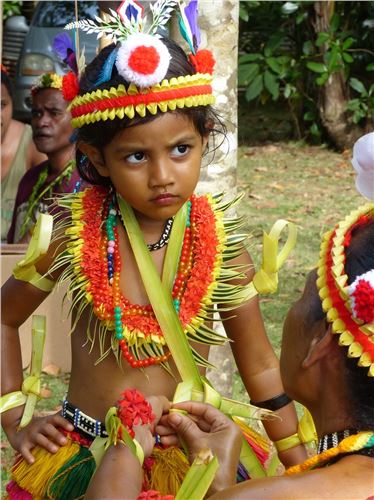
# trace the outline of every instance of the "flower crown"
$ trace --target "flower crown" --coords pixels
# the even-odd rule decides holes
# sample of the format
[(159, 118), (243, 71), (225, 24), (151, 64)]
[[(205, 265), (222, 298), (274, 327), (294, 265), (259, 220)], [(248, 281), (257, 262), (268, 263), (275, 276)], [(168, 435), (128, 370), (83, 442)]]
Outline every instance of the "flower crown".
[(46, 73), (41, 75), (35, 83), (31, 88), (31, 94), (34, 95), (38, 91), (42, 89), (52, 88), (54, 89), (61, 90), (63, 85), (63, 77), (54, 73)]
[(331, 231), (325, 234), (321, 243), (317, 285), (323, 309), (327, 316), (327, 320), (332, 324), (332, 332), (339, 334), (339, 344), (348, 347), (348, 356), (358, 358), (358, 365), (362, 367), (369, 367), (368, 376), (374, 376), (374, 269), (357, 277), (351, 285), (347, 285), (348, 277), (345, 270), (346, 250), (350, 243), (352, 230), (369, 222), (374, 219), (374, 203), (369, 204), (352, 212)]
[(79, 87), (76, 77), (71, 73), (64, 78), (63, 91), (65, 98), (72, 101), (70, 105), (73, 127), (78, 128), (84, 125), (103, 120), (127, 117), (131, 119), (137, 114), (143, 118), (147, 112), (152, 114), (185, 107), (206, 106), (214, 103), (211, 82), (215, 62), (209, 50), (198, 50), (200, 42), (200, 35), (197, 23), (197, 0), (192, 0), (186, 8), (179, 3), (179, 24), (182, 35), (187, 42), (191, 51), (189, 58), (196, 71), (195, 74), (165, 80), (171, 58), (169, 51), (157, 31), (164, 28), (177, 4), (176, 0), (158, 0), (149, 6), (153, 17), (148, 29), (143, 8), (136, 0), (124, 0), (116, 12), (111, 9), (107, 20), (96, 17), (97, 24), (94, 20), (81, 20), (67, 25), (65, 29), (79, 29), (91, 33), (98, 33), (98, 38), (105, 36), (115, 43), (120, 42), (107, 58), (95, 83), (97, 87), (111, 79), (114, 65), (120, 76), (131, 84), (126, 88), (124, 84), (105, 90), (98, 89), (80, 96), (78, 95)]

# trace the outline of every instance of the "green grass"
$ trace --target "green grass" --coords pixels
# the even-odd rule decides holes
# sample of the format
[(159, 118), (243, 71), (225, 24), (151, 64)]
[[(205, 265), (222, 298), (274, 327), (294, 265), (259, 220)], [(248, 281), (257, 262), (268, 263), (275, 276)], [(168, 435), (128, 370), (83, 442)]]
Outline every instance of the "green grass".
[[(261, 306), (267, 331), (275, 350), (279, 353), (283, 320), (290, 305), (300, 294), (307, 274), (316, 265), (321, 234), (355, 207), (364, 202), (355, 191), (353, 170), (349, 163), (350, 152), (343, 154), (334, 153), (323, 147), (313, 147), (298, 143), (281, 143), (262, 146), (240, 148), (237, 178), (238, 188), (246, 194), (238, 211), (246, 216), (246, 230), (254, 235), (251, 241), (251, 253), (258, 267), (261, 250), (261, 240), (262, 230), (269, 231), (273, 223), (279, 218), (285, 218), (298, 225), (298, 244), (280, 273), (280, 283), (278, 292), (273, 296), (261, 299)], [(62, 374), (56, 377), (43, 375), (42, 386), (52, 392), (49, 396), (38, 403), (38, 412), (52, 412), (57, 411), (67, 387), (68, 375)], [(1, 478), (3, 487), (8, 477), (8, 471), (13, 459), (13, 454), (3, 434), (1, 442), (2, 450)], [(234, 377), (233, 397), (245, 401), (249, 400), (237, 372)]]
[[(251, 253), (257, 267), (260, 263), (262, 230), (269, 231), (273, 223), (280, 218), (286, 219), (295, 223), (298, 229), (298, 239), (296, 247), (280, 272), (278, 292), (272, 296), (261, 299), (261, 307), (268, 335), (277, 353), (279, 354), (283, 321), (290, 306), (301, 293), (307, 274), (317, 265), (321, 235), (347, 214), (364, 201), (355, 190), (353, 169), (350, 164), (350, 152), (339, 153), (333, 152), (322, 146), (308, 146), (302, 143), (279, 143), (262, 146), (240, 148), (237, 177), (238, 189), (245, 192), (245, 197), (239, 208), (239, 212), (246, 216), (246, 230), (252, 234)], [(238, 399), (244, 398), (245, 391), (238, 374), (235, 374), (234, 397)]]

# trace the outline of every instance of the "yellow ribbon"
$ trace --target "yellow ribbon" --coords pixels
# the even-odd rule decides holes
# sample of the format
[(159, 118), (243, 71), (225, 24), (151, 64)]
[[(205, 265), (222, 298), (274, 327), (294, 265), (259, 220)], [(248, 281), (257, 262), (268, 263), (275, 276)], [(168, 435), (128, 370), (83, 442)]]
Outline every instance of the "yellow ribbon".
[(315, 427), (313, 419), (310, 413), (307, 408), (303, 407), (304, 412), (302, 417), (299, 423), (297, 433), (274, 442), (274, 444), (278, 452), (286, 451), (292, 448), (301, 444), (305, 444), (314, 442), (315, 444), (317, 441), (317, 436)]
[[(263, 238), (262, 263), (261, 269), (255, 275), (252, 282), (257, 294), (271, 294), (276, 292), (278, 284), (278, 272), (284, 263), (286, 259), (295, 246), (297, 237), (297, 229), (295, 224), (282, 219), (279, 219), (273, 226), (269, 234), (264, 231)], [(282, 231), (288, 226), (288, 237), (282, 249), (278, 254), (279, 241)]]
[(52, 290), (55, 283), (51, 280), (40, 275), (37, 271), (35, 265), (46, 253), (49, 247), (52, 235), (53, 221), (53, 217), (48, 214), (40, 214), (37, 221), (25, 256), (21, 261), (17, 263), (13, 271), (13, 275), (16, 279), (27, 282), (40, 289), (43, 291), (48, 292)]
[(41, 398), (40, 392), (41, 386), (40, 378), (42, 369), (42, 358), (43, 354), (46, 330), (46, 316), (34, 315), (32, 321), (32, 350), (30, 374), (23, 382), (21, 391), (16, 391), (5, 395), (0, 398), (0, 413), (1, 413), (25, 404), (25, 407), (19, 428), (23, 428), (31, 421), (37, 400)]

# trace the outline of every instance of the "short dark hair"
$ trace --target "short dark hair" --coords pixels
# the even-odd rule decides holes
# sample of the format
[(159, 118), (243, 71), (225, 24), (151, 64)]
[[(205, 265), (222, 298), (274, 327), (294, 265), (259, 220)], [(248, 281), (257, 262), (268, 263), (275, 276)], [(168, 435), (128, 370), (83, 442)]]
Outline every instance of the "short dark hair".
[[(155, 115), (148, 115), (144, 117), (137, 116), (132, 119), (126, 117), (106, 121), (104, 125), (101, 121), (86, 125), (78, 129), (77, 140), (92, 145), (102, 151), (105, 145), (109, 144), (118, 132), (128, 127), (146, 123), (160, 116), (159, 112)], [(212, 106), (198, 106), (189, 108), (185, 107), (171, 112), (185, 115), (192, 121), (197, 131), (202, 137), (208, 134), (213, 138), (213, 150), (220, 146), (215, 143), (216, 135), (226, 138), (226, 128), (219, 116)], [(103, 49), (98, 55), (87, 67), (79, 83), (80, 88), (79, 95), (99, 89), (108, 89), (123, 84), (128, 86), (129, 82), (125, 81), (123, 77), (119, 75), (115, 66), (113, 67), (112, 76), (110, 80), (98, 86), (94, 85), (98, 79), (104, 63), (116, 46), (112, 44)], [(165, 78), (170, 79), (174, 77), (190, 75), (196, 72), (182, 48), (169, 38), (163, 37), (162, 41), (167, 47), (171, 57), (170, 63)], [(82, 178), (92, 184), (110, 185), (110, 179), (100, 176), (87, 157), (77, 149), (77, 166)]]
[[(374, 378), (367, 375), (367, 368), (357, 366), (358, 358), (348, 358), (346, 348), (342, 347), (341, 349), (344, 366), (344, 375), (349, 397), (350, 412), (353, 419), (354, 426), (358, 430), (365, 430), (372, 429), (374, 425)], [(345, 271), (348, 277), (348, 284), (350, 284), (359, 276), (370, 270), (374, 269), (374, 220), (372, 219), (364, 225), (359, 225), (352, 230), (350, 243), (346, 251)], [(312, 300), (309, 317), (308, 318), (309, 324), (325, 319), (325, 315), (322, 309), (321, 301), (316, 293)]]

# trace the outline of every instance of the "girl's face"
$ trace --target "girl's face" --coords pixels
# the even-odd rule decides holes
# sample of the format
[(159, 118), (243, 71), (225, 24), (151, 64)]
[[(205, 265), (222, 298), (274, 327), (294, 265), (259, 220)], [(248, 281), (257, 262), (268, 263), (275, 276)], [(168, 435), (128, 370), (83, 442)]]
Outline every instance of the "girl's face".
[(100, 174), (110, 178), (117, 192), (133, 207), (138, 219), (166, 220), (177, 212), (193, 193), (199, 178), (202, 155), (209, 136), (203, 138), (196, 130), (192, 121), (183, 114), (168, 112), (147, 123), (136, 125), (120, 131), (108, 145), (104, 147), (101, 159), (95, 154), (93, 159), (88, 152), (88, 155)]
[(13, 109), (12, 101), (6, 86), (5, 84), (1, 84), (1, 141), (3, 141), (12, 119), (12, 115)]

